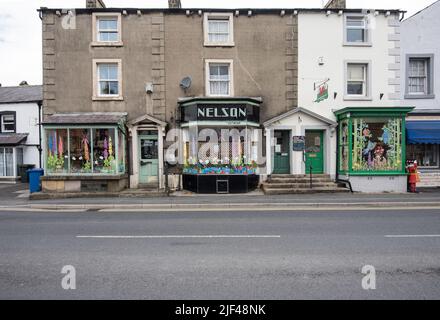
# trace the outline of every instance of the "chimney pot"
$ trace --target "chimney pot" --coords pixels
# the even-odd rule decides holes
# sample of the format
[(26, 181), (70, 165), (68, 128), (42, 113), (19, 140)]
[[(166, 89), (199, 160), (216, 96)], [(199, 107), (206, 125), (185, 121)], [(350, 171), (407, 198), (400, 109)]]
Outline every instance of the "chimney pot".
[(181, 1), (179, 0), (168, 0), (169, 9), (170, 8), (179, 8), (183, 7), (181, 5)]
[(324, 5), (324, 9), (346, 9), (346, 0), (329, 0), (325, 6)]
[(86, 8), (106, 8), (105, 4), (103, 0), (86, 0)]

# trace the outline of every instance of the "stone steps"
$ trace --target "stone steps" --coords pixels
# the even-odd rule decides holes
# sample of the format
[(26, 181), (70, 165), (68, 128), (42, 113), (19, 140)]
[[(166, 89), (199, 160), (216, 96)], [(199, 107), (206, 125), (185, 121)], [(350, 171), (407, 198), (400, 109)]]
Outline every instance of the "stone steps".
[(345, 193), (349, 192), (349, 190), (345, 188), (336, 188), (338, 187), (330, 188), (324, 188), (320, 187), (322, 188), (315, 188), (309, 189), (305, 188), (301, 188), (293, 189), (295, 188), (283, 189), (268, 189), (264, 190), (264, 187), (263, 189), (265, 194), (267, 195), (271, 195), (292, 194), (303, 194), (324, 193)]
[(332, 193), (349, 192), (349, 191), (344, 184), (339, 184), (332, 180), (328, 174), (317, 174), (312, 176), (312, 188), (310, 188), (310, 175), (271, 175), (266, 182), (262, 184), (262, 189), (264, 193), (269, 195), (284, 194), (299, 194), (322, 193)]

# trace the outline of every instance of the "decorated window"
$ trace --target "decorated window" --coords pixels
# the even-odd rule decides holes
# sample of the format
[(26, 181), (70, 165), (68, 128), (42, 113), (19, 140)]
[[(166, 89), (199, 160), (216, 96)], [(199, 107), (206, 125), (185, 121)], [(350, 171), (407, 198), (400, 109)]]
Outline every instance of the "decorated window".
[(384, 171), (400, 171), (402, 167), (402, 118), (352, 118), (352, 171), (356, 172), (373, 171), (377, 172)]
[(345, 119), (340, 123), (339, 132), (339, 154), (340, 162), (339, 160), (340, 166), (339, 170), (346, 173), (349, 169), (349, 123), (347, 119)]
[(68, 173), (69, 154), (68, 153), (68, 129), (51, 129), (46, 131), (46, 172), (49, 174), (54, 173), (61, 174)]
[(116, 173), (115, 150), (115, 130), (112, 128), (107, 128), (103, 129), (93, 129), (94, 153), (94, 168), (95, 172), (100, 173)]
[(111, 127), (97, 128), (91, 128), (75, 127), (69, 128), (45, 129), (45, 172), (50, 175), (81, 174), (122, 174), (126, 172), (125, 157), (125, 136), (121, 131)]

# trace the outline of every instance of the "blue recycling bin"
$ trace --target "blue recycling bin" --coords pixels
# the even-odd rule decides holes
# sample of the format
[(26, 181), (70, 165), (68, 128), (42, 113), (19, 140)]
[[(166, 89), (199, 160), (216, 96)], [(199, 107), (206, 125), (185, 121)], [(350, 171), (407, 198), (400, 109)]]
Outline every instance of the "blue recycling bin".
[(29, 176), (29, 183), (30, 193), (40, 192), (41, 190), (41, 186), (40, 177), (44, 175), (44, 170), (42, 169), (30, 169), (32, 170), (28, 170), (27, 172)]

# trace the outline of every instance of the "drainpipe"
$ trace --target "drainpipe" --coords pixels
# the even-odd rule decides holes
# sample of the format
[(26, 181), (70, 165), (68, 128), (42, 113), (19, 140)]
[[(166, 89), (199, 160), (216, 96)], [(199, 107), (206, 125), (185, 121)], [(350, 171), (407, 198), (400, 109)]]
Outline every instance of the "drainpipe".
[(38, 102), (38, 115), (39, 119), (38, 123), (39, 127), (39, 143), (37, 147), (37, 148), (39, 152), (39, 167), (42, 168), (42, 125), (41, 121), (42, 107), (42, 102)]
[(131, 166), (130, 157), (129, 136), (130, 132), (128, 127), (127, 126), (126, 124), (125, 126), (124, 124), (126, 133), (125, 138), (126, 142), (125, 143), (125, 156), (126, 166), (126, 170), (128, 174), (128, 189), (130, 189), (131, 183)]

